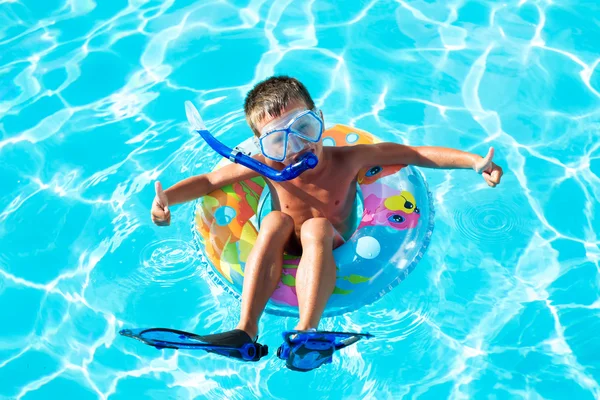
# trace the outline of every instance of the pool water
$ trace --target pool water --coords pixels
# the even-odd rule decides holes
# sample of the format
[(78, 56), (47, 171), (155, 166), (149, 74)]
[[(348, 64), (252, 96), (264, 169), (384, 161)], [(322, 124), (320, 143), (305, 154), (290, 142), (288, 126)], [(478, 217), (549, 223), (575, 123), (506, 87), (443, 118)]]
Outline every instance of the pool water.
[[(93, 399), (402, 398), (591, 399), (600, 398), (600, 176), (600, 5), (595, 1), (410, 1), (294, 2), (290, 1), (0, 0), (0, 399)], [(491, 190), (475, 172), (423, 169), (436, 203), (435, 231), (425, 257), (406, 280), (377, 302), (352, 313), (322, 321), (322, 329), (370, 332), (376, 336), (337, 353), (333, 364), (305, 374), (289, 371), (274, 354), (283, 330), (294, 328), (295, 319), (265, 315), (261, 323), (260, 340), (271, 347), (271, 355), (259, 363), (246, 364), (200, 352), (157, 350), (118, 335), (119, 328), (162, 326), (205, 333), (234, 328), (240, 307), (238, 301), (210, 281), (196, 253), (190, 228), (194, 204), (172, 207), (172, 226), (156, 228), (148, 216), (157, 178), (167, 187), (186, 177), (209, 171), (219, 159), (187, 126), (183, 101), (194, 101), (211, 130), (231, 146), (250, 136), (241, 107), (246, 92), (257, 82), (273, 74), (290, 74), (304, 82), (324, 113), (327, 124), (347, 123), (398, 143), (454, 147), (484, 155), (492, 145), (505, 174), (499, 187)]]

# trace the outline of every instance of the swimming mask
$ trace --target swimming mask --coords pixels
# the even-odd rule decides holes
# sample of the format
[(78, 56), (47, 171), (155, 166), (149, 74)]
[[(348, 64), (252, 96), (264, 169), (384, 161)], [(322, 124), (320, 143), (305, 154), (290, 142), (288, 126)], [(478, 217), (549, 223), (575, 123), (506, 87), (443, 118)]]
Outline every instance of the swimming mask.
[(290, 115), (285, 118), (274, 123), (272, 122), (266, 125), (262, 130), (261, 135), (257, 140), (257, 145), (260, 149), (263, 155), (271, 160), (281, 162), (287, 157), (288, 150), (292, 153), (297, 153), (304, 149), (308, 143), (317, 143), (321, 138), (323, 131), (323, 122), (319, 116), (313, 110), (304, 110)]
[(296, 178), (306, 170), (315, 168), (318, 163), (318, 158), (314, 153), (308, 152), (302, 155), (298, 160), (281, 170), (277, 170), (245, 154), (237, 148), (233, 149), (227, 146), (215, 138), (207, 129), (198, 111), (190, 101), (186, 101), (185, 104), (186, 115), (191, 126), (206, 141), (209, 146), (219, 154), (233, 162), (237, 163), (253, 170), (272, 180), (280, 182), (290, 180)]

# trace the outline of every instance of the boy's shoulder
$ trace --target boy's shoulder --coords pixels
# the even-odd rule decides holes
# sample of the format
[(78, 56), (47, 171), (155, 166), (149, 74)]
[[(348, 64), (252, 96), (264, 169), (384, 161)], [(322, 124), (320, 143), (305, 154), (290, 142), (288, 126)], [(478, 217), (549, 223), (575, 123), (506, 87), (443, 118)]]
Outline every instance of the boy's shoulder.
[(358, 144), (360, 145), (348, 146), (326, 147), (325, 146), (324, 150), (329, 152), (336, 162), (342, 165), (346, 165), (350, 164), (354, 166), (361, 161), (364, 156), (370, 149), (372, 145), (366, 144)]
[(331, 154), (346, 158), (361, 154), (363, 154), (368, 151), (375, 144), (356, 144), (358, 145), (340, 146), (334, 146), (336, 147), (330, 146), (324, 147), (324, 150), (332, 152)]

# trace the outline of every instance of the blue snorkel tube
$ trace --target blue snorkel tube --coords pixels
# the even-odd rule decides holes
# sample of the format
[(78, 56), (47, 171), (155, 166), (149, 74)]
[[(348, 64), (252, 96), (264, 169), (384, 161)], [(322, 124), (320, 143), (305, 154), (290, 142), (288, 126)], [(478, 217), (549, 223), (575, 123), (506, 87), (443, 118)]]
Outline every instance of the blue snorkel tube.
[(190, 101), (185, 101), (186, 114), (188, 121), (192, 127), (207, 143), (210, 147), (223, 157), (227, 158), (232, 162), (237, 163), (255, 171), (271, 180), (280, 182), (294, 179), (307, 170), (315, 168), (318, 163), (318, 158), (314, 153), (310, 152), (305, 154), (295, 163), (287, 166), (281, 171), (275, 169), (253, 158), (237, 149), (232, 149), (216, 139), (207, 129), (198, 111)]

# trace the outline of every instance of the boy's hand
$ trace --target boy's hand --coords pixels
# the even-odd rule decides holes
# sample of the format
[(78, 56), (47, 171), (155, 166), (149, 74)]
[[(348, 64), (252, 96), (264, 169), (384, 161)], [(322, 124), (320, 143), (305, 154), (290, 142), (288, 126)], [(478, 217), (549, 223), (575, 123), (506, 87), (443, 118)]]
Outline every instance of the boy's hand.
[(490, 187), (494, 187), (500, 183), (501, 177), (503, 174), (502, 168), (492, 162), (494, 154), (494, 148), (490, 147), (487, 156), (476, 162), (474, 168), (476, 172), (481, 174), (486, 182)]
[(161, 226), (169, 226), (171, 217), (170, 211), (168, 207), (168, 200), (167, 196), (163, 190), (160, 182), (156, 180), (155, 187), (156, 195), (152, 204), (151, 213), (152, 220), (156, 225)]

